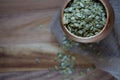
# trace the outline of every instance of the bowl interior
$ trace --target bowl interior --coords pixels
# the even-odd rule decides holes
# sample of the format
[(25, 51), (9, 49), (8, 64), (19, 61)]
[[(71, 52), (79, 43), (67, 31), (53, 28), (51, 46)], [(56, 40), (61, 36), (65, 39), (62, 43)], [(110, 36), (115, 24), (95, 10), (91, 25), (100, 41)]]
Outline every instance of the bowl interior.
[[(106, 15), (106, 19), (107, 19), (105, 24), (101, 31), (97, 34), (89, 37), (84, 37), (78, 36), (72, 33), (68, 30), (66, 26), (64, 26), (63, 22), (63, 18), (64, 10), (67, 6), (68, 8), (68, 4), (69, 5), (73, 2), (70, 0), (68, 0), (64, 5), (62, 9), (61, 10), (61, 21), (60, 19), (62, 27), (63, 30), (67, 36), (75, 41), (80, 42), (93, 42), (101, 40), (103, 38), (100, 36), (104, 36), (104, 34), (106, 30), (106, 27), (108, 29), (107, 25), (108, 27), (109, 18), (109, 7), (108, 9), (109, 5), (105, 3), (107, 3), (107, 1), (103, 0), (99, 0), (99, 1), (104, 7)], [(98, 39), (97, 40), (97, 38), (98, 38)]]

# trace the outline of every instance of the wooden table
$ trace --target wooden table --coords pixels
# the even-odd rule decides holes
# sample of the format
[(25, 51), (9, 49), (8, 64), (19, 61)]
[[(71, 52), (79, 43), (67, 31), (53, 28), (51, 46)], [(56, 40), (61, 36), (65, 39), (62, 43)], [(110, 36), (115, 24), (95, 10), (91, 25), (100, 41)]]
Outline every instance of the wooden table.
[[(48, 26), (59, 7), (63, 4), (64, 0), (9, 0), (0, 0), (0, 72), (8, 72), (6, 73), (0, 73), (0, 80), (33, 80), (31, 79), (38, 80), (49, 80), (46, 77), (49, 72), (45, 70), (49, 67), (52, 67), (57, 63), (53, 62), (53, 59), (60, 48), (60, 47), (50, 30)], [(88, 60), (90, 59), (86, 59), (83, 57), (79, 56), (80, 58), (80, 62), (78, 63), (84, 65), (91, 64), (93, 63)], [(51, 72), (52, 76), (50, 79), (50, 80), (57, 75), (56, 72)], [(25, 72), (19, 72), (7, 73), (10, 71), (27, 71)], [(34, 70), (41, 70), (39, 71), (32, 71)], [(113, 80), (111, 76), (109, 79)], [(58, 79), (59, 78), (54, 78), (54, 80)], [(98, 70), (97, 70), (98, 72), (100, 71)], [(33, 72), (28, 72), (31, 71)], [(110, 76), (112, 75), (107, 75)]]
[[(42, 53), (56, 53), (58, 46), (58, 44), (51, 33), (50, 28), (49, 30), (48, 26), (56, 12), (57, 8), (61, 5), (63, 1), (61, 0), (60, 0), (57, 2), (54, 0), (35, 0), (37, 1), (31, 0), (25, 0), (27, 1), (21, 0), (10, 0), (12, 1), (6, 0), (0, 0), (0, 71), (10, 71), (27, 70), (26, 68), (30, 68), (29, 70), (34, 70), (39, 68), (40, 64), (39, 65), (35, 63), (35, 60), (42, 56), (39, 55), (45, 55)], [(48, 3), (51, 4), (53, 5), (48, 5)], [(42, 62), (45, 62), (45, 58), (44, 61)], [(44, 67), (46, 66), (41, 66)], [(40, 53), (42, 54), (39, 54)], [(21, 69), (18, 69), (19, 68)]]
[[(58, 8), (64, 2), (62, 1), (57, 2), (54, 0), (48, 1), (40, 0), (32, 1), (34, 0), (25, 1), (25, 2), (21, 0), (22, 1), (13, 0), (10, 2), (6, 0), (4, 2), (4, 0), (0, 2), (1, 7), (0, 8), (1, 15), (0, 22), (1, 25), (0, 30), (0, 70), (1, 72), (10, 71), (26, 71), (35, 70), (46, 69), (49, 67), (53, 67), (55, 63), (53, 58), (54, 58), (58, 51), (59, 51), (60, 47), (58, 43), (51, 32), (49, 27), (48, 26), (56, 12)], [(89, 62), (89, 60), (86, 61), (85, 59), (80, 56), (81, 57), (79, 61), (79, 63), (83, 63), (88, 64)], [(48, 3), (52, 4), (54, 5), (48, 5)]]

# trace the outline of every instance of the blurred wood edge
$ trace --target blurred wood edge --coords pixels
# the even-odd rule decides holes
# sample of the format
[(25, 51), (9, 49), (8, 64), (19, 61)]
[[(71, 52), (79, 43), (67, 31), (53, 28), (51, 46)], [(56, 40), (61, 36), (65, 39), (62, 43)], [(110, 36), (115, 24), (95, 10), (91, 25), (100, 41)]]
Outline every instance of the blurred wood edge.
[(99, 69), (95, 69), (95, 70), (90, 72), (85, 76), (81, 78), (75, 80), (118, 80), (116, 78), (109, 73), (103, 70)]
[(11, 14), (15, 13), (13, 14), (17, 13), (21, 13), (29, 11), (41, 10), (57, 8), (61, 7), (61, 6), (64, 2), (66, 0), (9, 0), (11, 1), (7, 0), (0, 0), (0, 14), (6, 14), (7, 12), (7, 14), (11, 13), (9, 14), (13, 13)]

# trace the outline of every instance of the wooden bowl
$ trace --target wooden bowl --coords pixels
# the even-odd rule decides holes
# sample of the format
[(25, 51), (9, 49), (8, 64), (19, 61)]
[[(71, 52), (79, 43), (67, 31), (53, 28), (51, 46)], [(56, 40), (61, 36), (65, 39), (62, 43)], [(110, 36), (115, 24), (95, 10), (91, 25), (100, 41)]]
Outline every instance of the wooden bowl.
[(106, 24), (105, 24), (103, 29), (97, 34), (93, 36), (89, 37), (82, 37), (75, 35), (68, 30), (64, 25), (63, 22), (63, 18), (64, 10), (71, 0), (67, 0), (63, 6), (60, 12), (60, 20), (61, 26), (65, 34), (71, 39), (77, 42), (86, 43), (98, 42), (99, 41), (105, 38), (110, 32), (113, 26), (114, 22), (114, 12), (112, 7), (108, 0), (99, 0), (103, 5), (105, 8), (107, 17)]

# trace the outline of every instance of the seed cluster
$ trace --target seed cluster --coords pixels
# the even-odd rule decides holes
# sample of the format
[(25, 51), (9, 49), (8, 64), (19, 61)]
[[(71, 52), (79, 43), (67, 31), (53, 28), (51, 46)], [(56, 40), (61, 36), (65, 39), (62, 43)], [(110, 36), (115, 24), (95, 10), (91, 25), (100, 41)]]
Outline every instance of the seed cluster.
[(62, 52), (58, 52), (57, 57), (56, 56), (55, 61), (56, 61), (60, 64), (56, 66), (55, 67), (56, 70), (60, 70), (64, 77), (65, 78), (70, 78), (70, 76), (73, 72), (74, 70), (75, 62), (76, 58), (75, 57), (71, 55), (63, 54)]
[(96, 0), (74, 0), (70, 2), (64, 10), (63, 21), (64, 25), (66, 26), (69, 31), (75, 35), (82, 37), (88, 37), (93, 36), (99, 33), (103, 28), (105, 24), (106, 20), (106, 13), (105, 9), (101, 3)]

